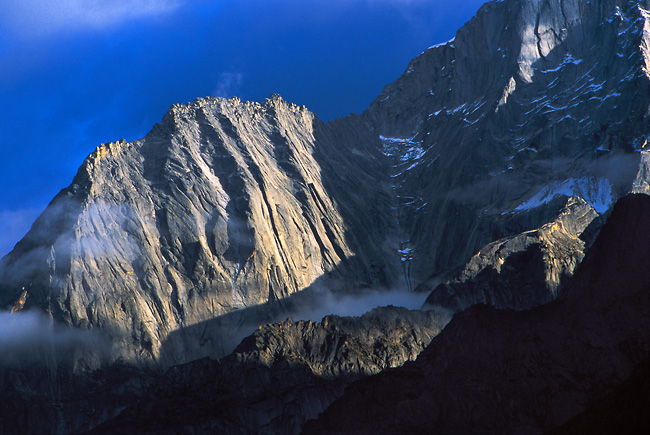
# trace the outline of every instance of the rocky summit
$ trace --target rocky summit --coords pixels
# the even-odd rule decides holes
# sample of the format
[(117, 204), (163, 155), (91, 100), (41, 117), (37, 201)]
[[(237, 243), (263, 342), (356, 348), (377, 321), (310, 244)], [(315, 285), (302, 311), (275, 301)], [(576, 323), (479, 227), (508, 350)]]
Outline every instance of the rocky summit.
[[(209, 97), (173, 106), (144, 139), (103, 144), (87, 157), (70, 186), (59, 193), (12, 252), (0, 261), (0, 305), (12, 321), (26, 319), (44, 327), (52, 337), (26, 349), (13, 342), (0, 370), (1, 430), (7, 432), (149, 431), (154, 430), (298, 433), (308, 419), (307, 433), (459, 433), (539, 433), (559, 427), (614, 392), (648, 354), (648, 291), (643, 240), (650, 180), (650, 2), (646, 0), (497, 0), (486, 3), (452, 40), (425, 50), (363, 113), (324, 123), (308, 110), (273, 95), (261, 103)], [(386, 307), (356, 318), (331, 316), (309, 322), (304, 313), (340, 307), (393, 294), (402, 299), (422, 295), (420, 312)], [(47, 416), (44, 424), (34, 421), (32, 411)]]
[[(296, 292), (320, 286), (331, 290), (388, 287), (395, 278), (398, 260), (386, 252), (385, 242), (392, 229), (388, 183), (377, 182), (377, 175), (387, 171), (387, 160), (376, 157), (379, 141), (356, 116), (325, 125), (310, 112), (273, 95), (262, 104), (212, 98), (172, 107), (161, 122), (144, 139), (131, 143), (119, 142), (103, 144), (88, 157), (71, 184), (55, 198), (24, 239), (1, 263), (2, 305), (13, 303), (23, 288), (29, 293), (25, 309), (38, 306), (66, 325), (86, 329), (101, 329), (117, 340), (119, 354), (126, 360), (157, 359), (164, 339), (172, 331), (236, 310), (282, 299)], [(198, 356), (180, 355), (181, 363)], [(361, 191), (348, 186), (367, 186)]]

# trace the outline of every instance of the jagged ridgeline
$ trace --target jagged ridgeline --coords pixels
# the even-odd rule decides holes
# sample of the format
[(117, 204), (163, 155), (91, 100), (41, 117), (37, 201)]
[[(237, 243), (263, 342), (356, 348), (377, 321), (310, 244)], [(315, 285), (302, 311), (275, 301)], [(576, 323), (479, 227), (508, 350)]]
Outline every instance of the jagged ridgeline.
[[(70, 186), (58, 194), (28, 234), (1, 263), (1, 305), (14, 304), (24, 287), (28, 295), (25, 308), (38, 307), (52, 313), (55, 319), (73, 327), (102, 329), (118, 340), (125, 357), (157, 357), (161, 344), (170, 332), (238, 309), (283, 299), (299, 291), (323, 287), (333, 291), (389, 287), (396, 273), (388, 266), (385, 239), (394, 231), (389, 212), (390, 188), (377, 177), (388, 171), (388, 161), (379, 154), (380, 140), (355, 115), (326, 125), (305, 109), (273, 96), (261, 104), (214, 98), (200, 99), (187, 105), (175, 105), (143, 140), (103, 144), (86, 159)], [(195, 356), (175, 353), (183, 361)]]
[[(4, 402), (22, 409), (38, 395), (50, 420), (71, 431), (91, 428), (133, 403), (133, 407), (105, 430), (160, 420), (146, 398), (136, 401), (156, 377), (142, 369), (141, 362), (186, 363), (204, 355), (219, 356), (236, 345), (242, 325), (270, 323), (298, 308), (318, 306), (332, 292), (338, 297), (381, 289), (412, 289), (429, 298), (426, 306), (462, 311), (415, 363), (381, 377), (388, 386), (363, 382), (310, 429), (315, 433), (342, 424), (345, 431), (364, 410), (349, 405), (401, 394), (403, 407), (429, 415), (429, 403), (442, 410), (433, 420), (452, 429), (458, 421), (471, 426), (539, 433), (562, 423), (623, 379), (648, 351), (646, 251), (634, 251), (623, 217), (602, 247), (589, 254), (614, 201), (630, 192), (650, 192), (650, 13), (650, 0), (508, 0), (487, 2), (450, 42), (429, 48), (410, 63), (403, 75), (385, 89), (363, 114), (323, 123), (313, 114), (274, 95), (261, 103), (211, 97), (173, 107), (143, 140), (104, 144), (87, 158), (70, 186), (57, 195), (23, 240), (0, 263), (0, 307), (15, 311), (39, 308), (63, 325), (107, 333), (114, 343), (111, 359), (136, 363), (78, 379), (49, 359), (45, 369), (33, 364), (17, 384), (11, 371), (1, 372), (3, 385), (20, 385), (20, 389), (6, 389)], [(226, 359), (192, 362), (160, 379), (160, 410), (175, 410), (178, 392), (201, 389), (210, 406), (190, 409), (203, 419), (194, 429), (260, 428), (294, 433), (333, 401), (352, 378), (399, 365), (414, 357), (444, 325), (444, 315), (386, 308), (363, 317), (310, 323), (286, 321), (261, 328)], [(628, 238), (619, 258), (631, 258), (628, 294), (616, 286), (617, 274), (598, 284), (599, 269), (608, 270), (603, 246), (615, 253), (618, 239)], [(392, 418), (404, 410), (387, 401), (365, 416), (354, 429)], [(625, 217), (649, 208), (642, 194), (622, 203)], [(88, 353), (69, 353), (90, 365), (76, 364), (74, 374), (83, 377), (96, 365)], [(170, 412), (164, 423), (168, 431), (190, 425), (186, 418)], [(236, 424), (213, 412), (224, 403), (238, 415)], [(275, 384), (247, 386), (247, 366), (256, 374), (250, 379), (282, 380)], [(101, 392), (88, 401), (77, 397), (89, 385)], [(487, 394), (474, 395), (486, 373), (490, 373)], [(194, 376), (195, 369), (215, 374), (215, 384)], [(637, 235), (646, 241), (643, 223), (630, 218)], [(596, 350), (611, 349), (601, 367)], [(428, 416), (412, 429), (430, 429)], [(472, 306), (480, 303), (519, 313)], [(534, 389), (523, 382), (535, 373)], [(548, 360), (563, 370), (548, 372)], [(517, 386), (491, 396), (502, 385)], [(296, 397), (311, 397), (296, 408)], [(519, 379), (501, 381), (503, 372)], [(516, 353), (522, 347), (531, 358)]]
[[(173, 107), (143, 140), (104, 144), (88, 157), (70, 186), (58, 194), (28, 234), (0, 264), (0, 305), (10, 307), (27, 291), (25, 308), (40, 307), (68, 326), (106, 330), (122, 347), (122, 356), (155, 359), (169, 334), (242, 308), (286, 300), (289, 295), (322, 289), (345, 291), (373, 288), (406, 287), (430, 292), (486, 245), (500, 239), (535, 230), (565, 214), (557, 197), (577, 196), (597, 213), (605, 213), (616, 198), (630, 191), (647, 192), (648, 82), (648, 4), (644, 1), (491, 1), (447, 43), (432, 47), (413, 60), (401, 77), (387, 87), (363, 114), (323, 124), (309, 111), (273, 96), (261, 104), (212, 98)], [(582, 257), (582, 245), (572, 260), (544, 273), (555, 280), (546, 287), (554, 299), (561, 276), (569, 275)], [(172, 362), (199, 356), (179, 345)], [(562, 222), (574, 222), (591, 213), (581, 209), (577, 219), (562, 217)], [(548, 301), (549, 294), (529, 297), (534, 301)], [(205, 335), (207, 330), (195, 327), (187, 333)]]

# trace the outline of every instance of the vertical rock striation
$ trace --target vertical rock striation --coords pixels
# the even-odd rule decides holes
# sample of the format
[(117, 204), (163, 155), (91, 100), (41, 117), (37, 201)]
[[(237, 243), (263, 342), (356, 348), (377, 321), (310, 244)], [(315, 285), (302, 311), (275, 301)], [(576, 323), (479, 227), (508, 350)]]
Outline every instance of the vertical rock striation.
[(503, 219), (504, 214), (518, 216), (527, 210), (543, 208), (557, 195), (579, 196), (602, 214), (617, 197), (630, 191), (647, 191), (646, 153), (650, 94), (648, 75), (648, 1), (604, 0), (587, 2), (576, 0), (489, 1), (449, 42), (428, 49), (410, 63), (404, 74), (386, 88), (362, 115), (389, 144), (402, 140), (413, 152), (395, 175), (401, 208), (400, 224), (412, 254), (412, 272), (417, 282), (436, 274), (439, 279), (425, 283), (423, 288), (431, 290), (448, 271), (462, 265), (483, 246), (495, 240), (540, 227), (547, 220)]
[[(106, 329), (122, 346), (124, 358), (157, 358), (161, 343), (171, 331), (241, 308), (281, 299), (311, 286), (326, 286), (331, 290), (389, 286), (394, 274), (382, 255), (384, 235), (392, 229), (383, 209), (389, 205), (388, 189), (376, 181), (375, 174), (384, 172), (384, 161), (372, 153), (379, 145), (357, 116), (324, 125), (310, 112), (273, 96), (261, 104), (219, 99), (200, 99), (190, 104), (173, 106), (161, 122), (143, 139), (129, 143), (122, 141), (102, 145), (86, 159), (72, 183), (55, 198), (29, 233), (0, 264), (1, 304), (12, 304), (20, 287), (28, 290), (27, 306), (44, 308), (57, 320), (74, 327)], [(350, 185), (365, 186), (362, 191), (349, 189)], [(192, 355), (182, 355), (182, 360), (192, 359)]]

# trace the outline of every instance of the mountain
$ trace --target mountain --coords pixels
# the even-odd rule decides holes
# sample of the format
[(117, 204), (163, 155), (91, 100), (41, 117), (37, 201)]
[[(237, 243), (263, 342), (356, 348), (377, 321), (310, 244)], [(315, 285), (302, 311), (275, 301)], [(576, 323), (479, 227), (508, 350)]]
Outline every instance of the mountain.
[[(650, 254), (650, 234), (647, 223), (650, 218), (650, 198), (645, 195), (633, 195), (621, 199), (573, 278), (565, 297), (558, 301), (526, 311), (499, 310), (485, 305), (476, 305), (455, 316), (450, 323), (419, 356), (416, 361), (355, 383), (316, 420), (308, 423), (304, 430), (305, 434), (328, 433), (496, 433), (529, 434), (542, 433), (562, 424), (623, 382), (650, 353), (650, 263), (646, 260)], [(644, 415), (636, 415), (636, 421), (642, 422)]]
[(510, 0), (488, 2), (448, 43), (432, 47), (411, 61), (405, 73), (385, 89), (363, 114), (383, 139), (390, 152), (395, 146), (402, 151), (393, 179), (400, 202), (400, 224), (405, 242), (412, 250), (412, 271), (415, 280), (427, 280), (423, 287), (430, 290), (447, 277), (446, 272), (462, 266), (481, 247), (497, 239), (540, 227), (545, 221), (527, 218), (524, 211), (542, 208), (557, 195), (580, 196), (602, 214), (617, 197), (630, 191), (647, 192), (647, 154), (649, 85), (648, 78), (648, 1)]
[[(0, 264), (1, 306), (12, 304), (24, 288), (29, 292), (25, 309), (36, 306), (51, 314), (54, 319), (72, 327), (103, 330), (115, 338), (120, 356), (127, 360), (157, 359), (163, 341), (171, 331), (249, 306), (280, 300), (298, 291), (323, 287), (331, 291), (342, 288), (388, 287), (395, 280), (398, 258), (386, 253), (385, 242), (392, 229), (388, 187), (374, 176), (387, 171), (387, 162), (375, 155), (380, 143), (356, 116), (324, 125), (311, 112), (272, 96), (262, 104), (212, 98), (172, 107), (161, 122), (142, 141), (105, 143), (87, 158), (70, 186), (58, 194), (22, 241)], [(202, 355), (181, 355), (181, 363)], [(364, 186), (364, 190), (348, 189), (351, 185)]]
[(374, 374), (414, 359), (443, 327), (448, 319), (433, 312), (409, 311), (403, 308), (383, 307), (374, 310), (360, 317), (327, 316), (320, 322), (286, 320), (282, 322), (261, 327), (252, 335), (244, 339), (231, 355), (218, 361), (207, 358), (174, 367), (156, 381), (143, 397), (116, 418), (98, 427), (93, 433), (125, 433), (141, 432), (164, 433), (196, 432), (237, 433), (298, 433), (305, 422), (325, 409), (333, 400), (342, 395), (345, 387), (362, 376)]
[[(261, 103), (209, 97), (173, 106), (144, 139), (101, 144), (85, 161), (70, 186), (60, 192), (12, 252), (0, 261), (0, 305), (22, 320), (42, 311), (32, 337), (47, 330), (75, 340), (25, 341), (11, 349), (18, 357), (0, 366), (4, 431), (76, 432), (107, 422), (104, 427), (146, 431), (136, 416), (153, 421), (164, 416), (170, 428), (185, 428), (183, 409), (200, 420), (190, 427), (246, 431), (246, 427), (295, 432), (343, 392), (343, 386), (362, 376), (403, 364), (433, 340), (414, 362), (353, 384), (307, 431), (388, 431), (406, 427), (416, 431), (539, 432), (556, 428), (621, 383), (647, 353), (647, 295), (644, 238), (645, 196), (650, 190), (649, 112), (650, 106), (650, 1), (621, 0), (503, 0), (487, 2), (451, 41), (430, 48), (411, 61), (403, 75), (387, 86), (364, 113), (325, 123), (307, 110), (273, 95)], [(355, 320), (335, 320), (337, 327), (282, 320), (290, 316), (306, 319), (305, 312), (331, 311), (390, 294), (429, 297), (419, 315), (386, 308)], [(38, 398), (48, 428), (33, 422), (33, 413), (15, 425), (10, 418)], [(225, 404), (237, 417), (229, 423), (210, 415)], [(274, 380), (269, 387), (245, 383), (251, 366), (257, 378)], [(456, 312), (450, 324), (435, 339), (444, 317)], [(77, 399), (82, 391), (102, 392), (95, 398)], [(381, 325), (376, 335), (365, 335), (369, 324)], [(262, 343), (276, 353), (264, 357)], [(202, 376), (203, 372), (214, 374), (217, 384)], [(156, 414), (148, 403), (170, 414)], [(205, 403), (190, 400), (196, 392)]]
[[(160, 123), (141, 141), (105, 143), (87, 158), (72, 183), (55, 198), (24, 239), (0, 262), (0, 306), (11, 306), (27, 291), (25, 308), (38, 307), (66, 326), (107, 332), (117, 344), (116, 353), (126, 361), (160, 361), (160, 348), (171, 332), (244, 308), (279, 301), (298, 292), (321, 289), (357, 292), (366, 289), (404, 287), (430, 291), (453, 276), (479, 249), (493, 241), (540, 228), (559, 216), (552, 200), (559, 196), (578, 196), (602, 214), (616, 198), (630, 191), (644, 192), (648, 190), (646, 141), (649, 94), (646, 2), (620, 1), (527, 1), (488, 2), (448, 43), (428, 49), (413, 60), (400, 78), (388, 85), (364, 113), (325, 124), (307, 110), (272, 96), (262, 104), (213, 98), (173, 106)], [(230, 351), (223, 345), (219, 349), (179, 351), (166, 365)]]

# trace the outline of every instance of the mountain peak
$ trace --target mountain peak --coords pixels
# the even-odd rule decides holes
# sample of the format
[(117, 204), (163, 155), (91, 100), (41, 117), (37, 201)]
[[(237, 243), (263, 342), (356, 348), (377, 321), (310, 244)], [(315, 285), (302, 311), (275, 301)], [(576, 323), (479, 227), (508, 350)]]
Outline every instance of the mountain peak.
[[(462, 310), (412, 365), (380, 376), (388, 384), (352, 390), (352, 400), (366, 405), (379, 397), (403, 398), (399, 406), (365, 407), (371, 424), (398, 424), (401, 430), (428, 431), (433, 427), (468, 432), (480, 428), (495, 432), (511, 423), (512, 432), (541, 432), (577, 413), (595, 389), (628, 373), (636, 356), (647, 351), (647, 317), (647, 243), (634, 247), (648, 235), (639, 227), (650, 210), (647, 198), (633, 197), (612, 204), (629, 192), (650, 193), (650, 102), (648, 1), (508, 0), (490, 2), (447, 43), (430, 48), (410, 62), (405, 72), (385, 89), (364, 113), (325, 123), (308, 110), (272, 94), (261, 103), (213, 97), (173, 105), (144, 139), (103, 143), (86, 160), (71, 185), (58, 194), (16, 248), (0, 262), (0, 306), (42, 309), (55, 321), (74, 328), (103, 331), (114, 340), (114, 360), (162, 368), (208, 356), (221, 358), (261, 324), (276, 322), (307, 308), (331, 311), (365, 296), (376, 305), (378, 290), (394, 289), (403, 298), (412, 290), (445, 312)], [(260, 329), (237, 350), (252, 366), (234, 356), (227, 367), (206, 359), (192, 366), (217, 371), (223, 379), (261, 367), (260, 388), (246, 405), (247, 414), (262, 426), (272, 420), (289, 431), (300, 430), (286, 416), (286, 401), (296, 403), (305, 385), (318, 399), (301, 408), (300, 422), (343, 392), (339, 380), (319, 376), (335, 368), (337, 375), (355, 374), (353, 351), (370, 361), (380, 354), (386, 356), (376, 370), (412, 357), (425, 345), (402, 320), (429, 317), (389, 308), (354, 321), (328, 316), (320, 324), (286, 321)], [(339, 422), (336, 418), (353, 408), (343, 401), (323, 418), (350, 431), (360, 421), (358, 412)], [(85, 350), (72, 358), (83, 377), (95, 356)], [(49, 376), (24, 376), (50, 392), (55, 370), (44, 370)], [(372, 327), (384, 320), (398, 333), (388, 340)], [(171, 384), (191, 378), (192, 368), (172, 370)], [(279, 375), (283, 396), (268, 393), (268, 381)], [(361, 333), (379, 338), (357, 347), (349, 336)], [(591, 249), (591, 243), (609, 212), (613, 216)], [(406, 410), (416, 409), (422, 421), (408, 421)], [(292, 363), (313, 357), (299, 372)], [(61, 396), (52, 411), (60, 419)], [(250, 381), (242, 375), (231, 386)], [(566, 393), (565, 385), (581, 387)], [(226, 387), (223, 400), (232, 402)]]
[[(121, 356), (127, 359), (159, 358), (158, 349), (171, 331), (243, 308), (276, 301), (312, 287), (355, 288), (386, 285), (393, 273), (381, 257), (387, 227), (385, 186), (372, 184), (373, 174), (383, 172), (384, 161), (371, 155), (378, 141), (359, 119), (351, 119), (331, 126), (318, 121), (312, 113), (275, 95), (261, 103), (210, 97), (172, 106), (161, 122), (145, 138), (128, 143), (124, 141), (103, 144), (87, 158), (71, 185), (56, 197), (19, 246), (0, 263), (0, 275), (7, 290), (1, 292), (2, 305), (13, 304), (20, 287), (31, 288), (28, 305), (43, 308), (64, 324), (79, 327), (103, 327), (123, 345)], [(198, 348), (179, 353), (179, 359), (225, 352), (225, 348)], [(364, 221), (381, 222), (382, 229), (370, 238)], [(350, 184), (371, 186), (362, 196), (343, 189)], [(353, 149), (362, 157), (350, 160), (340, 158)], [(349, 137), (342, 140), (336, 135), (343, 130)], [(125, 328), (123, 319), (131, 319)]]

